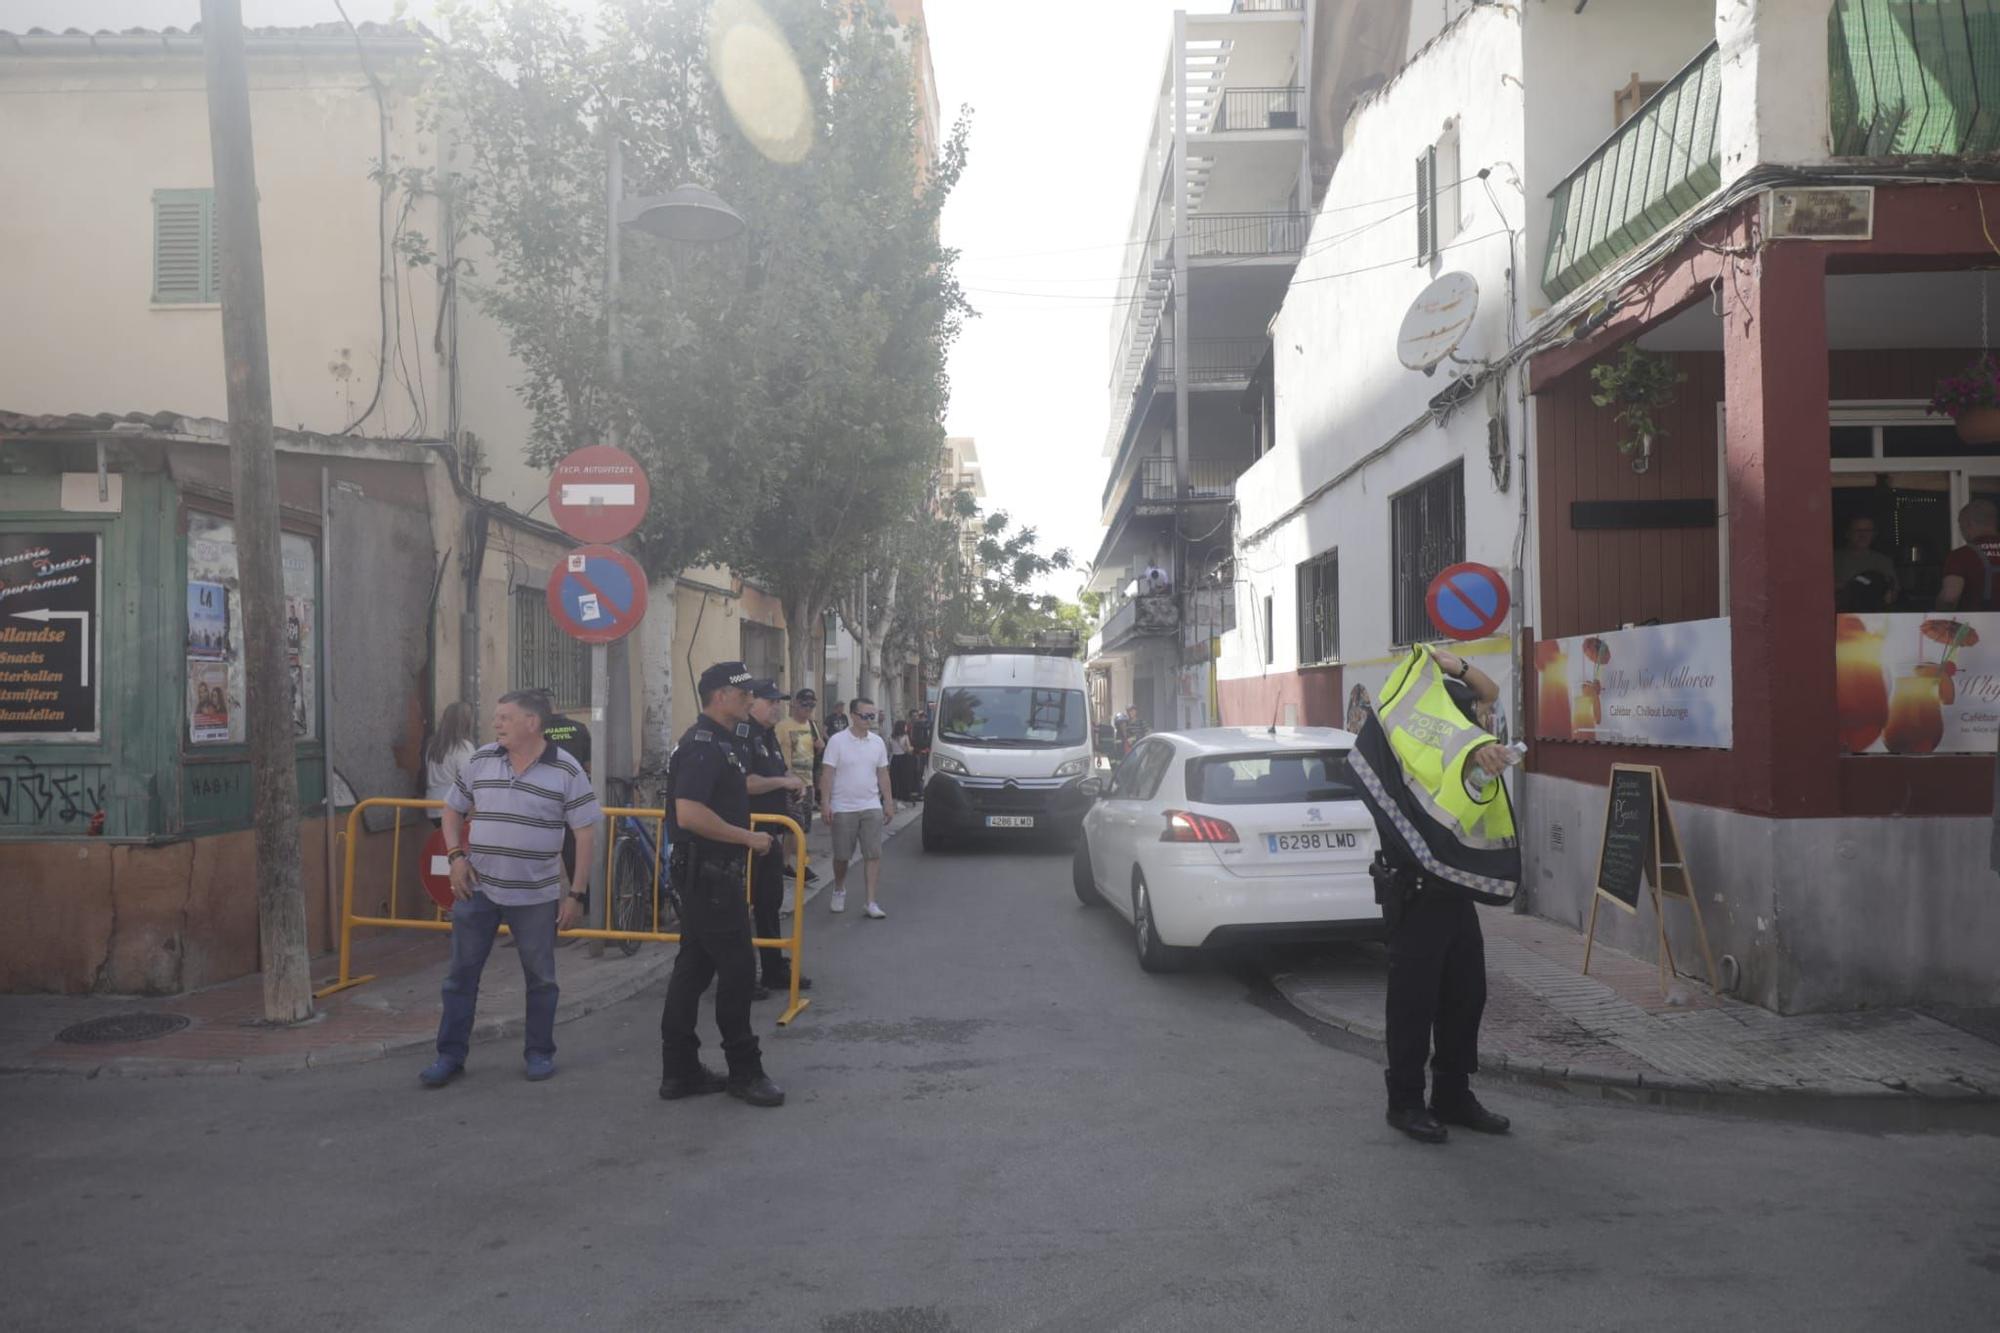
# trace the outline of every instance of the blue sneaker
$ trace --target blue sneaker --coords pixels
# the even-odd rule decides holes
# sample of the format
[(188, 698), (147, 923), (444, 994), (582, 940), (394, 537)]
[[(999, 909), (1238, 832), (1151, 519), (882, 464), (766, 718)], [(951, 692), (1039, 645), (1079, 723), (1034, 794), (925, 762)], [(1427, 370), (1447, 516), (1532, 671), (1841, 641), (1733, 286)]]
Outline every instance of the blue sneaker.
[(555, 1076), (556, 1068), (552, 1055), (540, 1054), (526, 1055), (524, 1068), (525, 1076), (528, 1081), (544, 1081)]
[(434, 1089), (442, 1087), (463, 1073), (463, 1063), (441, 1056), (420, 1072), (419, 1079), (423, 1086)]

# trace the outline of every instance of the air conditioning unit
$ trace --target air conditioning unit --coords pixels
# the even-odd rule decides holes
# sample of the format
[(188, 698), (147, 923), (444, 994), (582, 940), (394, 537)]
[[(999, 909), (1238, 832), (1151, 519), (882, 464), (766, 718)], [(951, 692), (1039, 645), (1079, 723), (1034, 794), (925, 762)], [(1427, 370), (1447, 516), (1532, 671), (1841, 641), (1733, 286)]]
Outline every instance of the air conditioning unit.
[(1864, 241), (1872, 239), (1874, 191), (1872, 186), (1849, 187), (1793, 187), (1772, 189), (1763, 195), (1762, 230), (1765, 240), (1796, 239), (1843, 241)]

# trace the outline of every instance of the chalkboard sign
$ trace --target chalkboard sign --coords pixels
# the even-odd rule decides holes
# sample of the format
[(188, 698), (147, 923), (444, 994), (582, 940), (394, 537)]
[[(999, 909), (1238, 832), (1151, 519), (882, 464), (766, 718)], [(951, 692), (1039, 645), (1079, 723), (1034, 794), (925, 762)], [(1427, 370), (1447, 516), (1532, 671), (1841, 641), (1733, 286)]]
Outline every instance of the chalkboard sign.
[(1629, 911), (1636, 911), (1643, 880), (1657, 880), (1655, 811), (1657, 802), (1656, 769), (1649, 766), (1616, 765), (1611, 773), (1596, 885)]

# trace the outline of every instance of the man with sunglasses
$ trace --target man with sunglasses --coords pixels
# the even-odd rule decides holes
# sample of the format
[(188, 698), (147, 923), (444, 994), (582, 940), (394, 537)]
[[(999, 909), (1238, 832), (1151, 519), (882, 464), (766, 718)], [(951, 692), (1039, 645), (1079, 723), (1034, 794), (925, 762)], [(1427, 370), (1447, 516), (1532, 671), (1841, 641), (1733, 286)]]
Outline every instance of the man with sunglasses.
[(835, 883), (829, 907), (834, 912), (844, 912), (847, 866), (858, 844), (865, 862), (866, 917), (879, 920), (888, 915), (877, 901), (883, 828), (895, 814), (888, 750), (881, 737), (870, 732), (879, 715), (873, 700), (863, 696), (851, 700), (848, 709), (849, 727), (828, 739), (820, 784), (821, 799), (831, 818)]

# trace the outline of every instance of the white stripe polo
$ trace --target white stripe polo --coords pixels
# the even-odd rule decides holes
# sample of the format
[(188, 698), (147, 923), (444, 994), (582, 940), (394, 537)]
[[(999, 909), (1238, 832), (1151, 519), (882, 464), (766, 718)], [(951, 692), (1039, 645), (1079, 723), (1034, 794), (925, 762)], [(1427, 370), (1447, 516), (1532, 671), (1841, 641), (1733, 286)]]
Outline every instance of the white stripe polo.
[(550, 741), (529, 769), (517, 775), (506, 751), (496, 743), (479, 749), (466, 761), (445, 800), (453, 809), (473, 817), (468, 853), (481, 890), (492, 902), (513, 907), (558, 900), (564, 891), (561, 855), (565, 830), (590, 828), (604, 817), (582, 765)]

